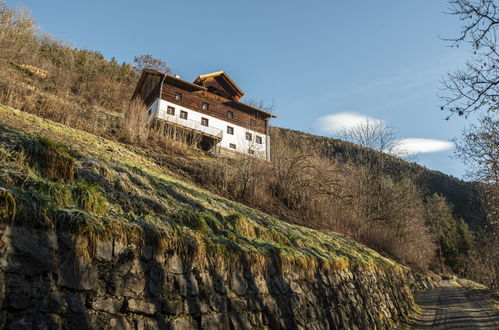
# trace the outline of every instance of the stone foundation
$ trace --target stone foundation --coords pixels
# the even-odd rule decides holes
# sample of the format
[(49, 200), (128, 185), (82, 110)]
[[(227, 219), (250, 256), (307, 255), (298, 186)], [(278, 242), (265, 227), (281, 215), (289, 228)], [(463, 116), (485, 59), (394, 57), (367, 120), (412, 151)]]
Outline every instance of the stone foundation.
[(360, 267), (325, 272), (299, 268), (282, 270), (278, 256), (272, 257), (264, 270), (257, 270), (243, 259), (236, 265), (202, 267), (173, 251), (158, 252), (150, 245), (140, 246), (112, 241), (98, 241), (93, 251), (79, 251), (74, 237), (65, 233), (26, 229), (1, 225), (0, 230), (0, 327), (10, 329), (250, 329), (258, 328), (285, 329), (358, 329), (389, 328), (395, 326), (414, 310), (414, 301), (405, 276), (402, 271)]

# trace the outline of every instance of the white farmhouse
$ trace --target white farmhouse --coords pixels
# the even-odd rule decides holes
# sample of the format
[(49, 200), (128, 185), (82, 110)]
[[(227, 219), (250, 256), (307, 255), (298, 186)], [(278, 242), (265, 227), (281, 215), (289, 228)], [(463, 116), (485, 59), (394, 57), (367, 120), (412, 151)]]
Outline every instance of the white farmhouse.
[(177, 76), (173, 76), (156, 70), (143, 70), (132, 99), (139, 98), (146, 106), (150, 119), (163, 120), (170, 124), (191, 130), (202, 135), (202, 147), (207, 150), (217, 148), (256, 156), (265, 160), (270, 160), (269, 120), (276, 117), (270, 113), (238, 101), (245, 94), (224, 71), (207, 74), (197, 77), (193, 83), (181, 79)]

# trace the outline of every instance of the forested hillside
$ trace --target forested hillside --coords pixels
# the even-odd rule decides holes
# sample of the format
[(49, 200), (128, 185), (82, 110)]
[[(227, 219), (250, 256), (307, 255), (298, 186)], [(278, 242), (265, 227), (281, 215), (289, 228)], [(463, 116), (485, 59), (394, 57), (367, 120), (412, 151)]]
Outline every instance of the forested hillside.
[(479, 196), (479, 187), (477, 183), (464, 181), (441, 172), (430, 169), (413, 162), (406, 161), (398, 157), (382, 154), (376, 150), (370, 149), (342, 140), (314, 135), (298, 131), (275, 127), (274, 130), (279, 132), (292, 142), (304, 139), (312, 141), (313, 144), (318, 146), (327, 155), (342, 162), (351, 162), (362, 165), (367, 161), (373, 164), (373, 166), (380, 169), (383, 173), (398, 179), (409, 176), (415, 179), (418, 185), (422, 188), (425, 195), (440, 194), (452, 205), (453, 215), (457, 218), (462, 218), (469, 224), (472, 229), (476, 230), (480, 229), (483, 224), (484, 217)]

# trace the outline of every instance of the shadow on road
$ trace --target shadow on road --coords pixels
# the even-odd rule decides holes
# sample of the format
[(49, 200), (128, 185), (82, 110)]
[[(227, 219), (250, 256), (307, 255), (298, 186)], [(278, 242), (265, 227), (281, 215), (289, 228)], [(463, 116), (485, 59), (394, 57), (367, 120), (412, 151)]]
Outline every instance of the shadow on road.
[(499, 310), (494, 310), (485, 299), (487, 292), (483, 290), (474, 290), (455, 285), (448, 281), (443, 281), (440, 286), (430, 291), (421, 292), (416, 295), (416, 301), (420, 305), (422, 312), (413, 324), (414, 329), (499, 329)]

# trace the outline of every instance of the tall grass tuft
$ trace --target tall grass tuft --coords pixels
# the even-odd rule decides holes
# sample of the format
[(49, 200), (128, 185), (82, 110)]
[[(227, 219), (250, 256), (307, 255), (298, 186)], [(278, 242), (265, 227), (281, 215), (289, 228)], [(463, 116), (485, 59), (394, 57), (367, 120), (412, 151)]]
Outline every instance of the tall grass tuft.
[(178, 224), (189, 228), (198, 231), (209, 231), (210, 229), (204, 220), (204, 216), (201, 212), (191, 209), (185, 208), (181, 208), (173, 214), (172, 219)]
[(69, 147), (45, 137), (38, 137), (28, 140), (25, 144), (25, 149), (28, 156), (32, 162), (36, 163), (41, 173), (48, 178), (54, 179), (73, 180), (74, 178), (75, 166), (75, 162), (69, 153)]
[(45, 179), (41, 179), (30, 183), (31, 188), (35, 191), (47, 197), (54, 202), (57, 206), (66, 207), (70, 207), (74, 205), (71, 187), (63, 183), (59, 182), (55, 182), (50, 180)]
[(11, 192), (6, 189), (0, 187), (0, 221), (5, 220), (13, 220), (16, 214), (16, 201), (14, 197)]
[(82, 181), (77, 182), (73, 191), (73, 196), (75, 200), (77, 205), (83, 210), (92, 214), (100, 216), (106, 216), (108, 212), (107, 211), (108, 204), (101, 187), (97, 184), (93, 183), (88, 183), (84, 180), (80, 180)]

